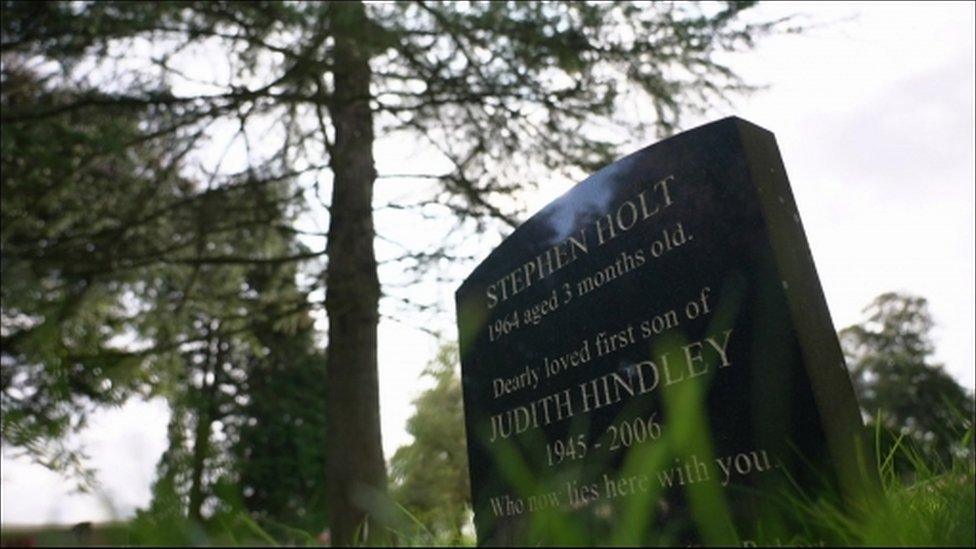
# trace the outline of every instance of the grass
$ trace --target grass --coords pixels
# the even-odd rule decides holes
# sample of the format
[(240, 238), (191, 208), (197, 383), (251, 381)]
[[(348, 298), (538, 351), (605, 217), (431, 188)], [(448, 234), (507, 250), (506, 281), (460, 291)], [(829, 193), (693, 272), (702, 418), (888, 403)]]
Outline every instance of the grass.
[[(896, 436), (890, 450), (884, 451), (883, 437), (891, 437), (879, 427), (876, 431), (877, 466), (884, 496), (861, 505), (860, 509), (846, 510), (835, 504), (793, 497), (791, 508), (804, 527), (807, 535), (784, 541), (791, 545), (811, 544), (885, 546), (975, 546), (976, 542), (976, 472), (971, 450), (964, 458), (956, 459), (948, 466), (937, 464), (938, 459), (928, 458), (902, 435)], [(973, 432), (971, 427), (963, 438), (962, 448), (972, 448)], [(778, 540), (762, 540), (770, 544)]]
[[(882, 485), (882, 497), (856, 505), (841, 505), (830, 499), (808, 497), (798, 490), (783, 496), (783, 506), (790, 528), (771, 527), (753, 540), (738, 540), (741, 545), (777, 546), (812, 545), (916, 546), (923, 545), (973, 547), (976, 543), (976, 469), (971, 451), (949, 464), (941, 464), (923, 454), (902, 436), (891, 436), (879, 428), (876, 432), (876, 465)], [(318, 545), (315, 535), (278, 525), (260, 525), (243, 512), (228, 512), (211, 519), (206, 526), (199, 526), (178, 516), (142, 516), (127, 522), (107, 523), (73, 529), (63, 526), (2, 529), (3, 546), (28, 545), (212, 545), (237, 546)], [(393, 530), (396, 543), (403, 546), (447, 545), (454, 546), (472, 546), (473, 538), (451, 536), (431, 531), (404, 508), (398, 507), (400, 518)], [(560, 526), (554, 513), (538, 519), (549, 521), (541, 531)], [(646, 524), (623, 524), (624, 531), (646, 531), (650, 526)], [(971, 428), (963, 439), (963, 448), (972, 448), (973, 433)], [(632, 541), (627, 535), (610, 539)], [(628, 522), (638, 521), (637, 515), (629, 515)]]

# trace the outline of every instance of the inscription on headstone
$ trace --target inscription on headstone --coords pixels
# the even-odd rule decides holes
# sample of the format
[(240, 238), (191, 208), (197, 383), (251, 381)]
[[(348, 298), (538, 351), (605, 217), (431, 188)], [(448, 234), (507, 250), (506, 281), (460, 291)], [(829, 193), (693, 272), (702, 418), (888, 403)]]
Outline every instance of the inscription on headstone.
[(738, 543), (753, 539), (764, 528), (784, 527), (781, 496), (796, 485), (808, 490), (840, 488), (858, 481), (854, 465), (861, 419), (773, 134), (741, 119), (729, 118), (680, 134), (621, 159), (588, 178), (524, 223), (480, 264), (457, 292), (463, 387), (475, 521), (480, 544)]

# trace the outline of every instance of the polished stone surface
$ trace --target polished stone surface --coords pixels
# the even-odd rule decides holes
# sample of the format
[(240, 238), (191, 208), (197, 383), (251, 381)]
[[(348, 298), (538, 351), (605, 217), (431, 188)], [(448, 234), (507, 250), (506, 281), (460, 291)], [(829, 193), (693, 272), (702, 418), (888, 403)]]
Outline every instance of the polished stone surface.
[(475, 516), (480, 544), (606, 544), (614, 541), (687, 543), (750, 540), (761, 524), (778, 523), (778, 496), (790, 476), (810, 491), (836, 483), (838, 458), (860, 419), (789, 185), (772, 134), (739, 118), (728, 118), (682, 133), (623, 158), (583, 181), (525, 222), (478, 266), (457, 292), (463, 387)]

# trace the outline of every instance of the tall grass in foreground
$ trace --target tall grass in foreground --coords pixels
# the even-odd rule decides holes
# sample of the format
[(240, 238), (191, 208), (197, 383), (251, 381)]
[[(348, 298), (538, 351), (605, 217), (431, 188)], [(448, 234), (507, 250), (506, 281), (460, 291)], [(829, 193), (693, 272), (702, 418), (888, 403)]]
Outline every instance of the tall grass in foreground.
[[(942, 463), (922, 452), (903, 436), (895, 436), (877, 427), (875, 432), (876, 466), (882, 482), (883, 496), (856, 509), (822, 498), (809, 497), (798, 490), (782, 496), (782, 508), (791, 526), (790, 535), (783, 535), (783, 528), (769, 528), (770, 534), (739, 542), (745, 546), (839, 545), (946, 546), (976, 546), (976, 466), (973, 459), (973, 427), (969, 428), (962, 438), (962, 447), (971, 450), (947, 463)], [(28, 542), (37, 545), (132, 545), (313, 546), (318, 544), (317, 534), (292, 529), (283, 525), (259, 524), (241, 510), (217, 514), (205, 526), (197, 525), (179, 515), (152, 516), (144, 514), (128, 522), (94, 527), (93, 531), (82, 534), (65, 527), (55, 528), (5, 529), (2, 536), (5, 546)], [(402, 546), (448, 545), (453, 546), (471, 546), (475, 541), (469, 537), (458, 538), (431, 531), (402, 507), (395, 506), (385, 515), (392, 520), (390, 527), (393, 542)], [(648, 525), (620, 524), (626, 530), (644, 530)], [(633, 514), (624, 520), (638, 521)], [(553, 520), (552, 515), (538, 520)]]
[[(786, 493), (776, 495), (782, 514), (777, 520), (757, 528), (761, 532), (750, 539), (739, 538), (737, 543), (743, 546), (817, 546), (849, 545), (860, 546), (976, 546), (976, 468), (973, 457), (973, 428), (970, 420), (968, 431), (961, 435), (961, 448), (968, 449), (954, 458), (951, 463), (940, 462), (938, 456), (922, 451), (906, 435), (895, 435), (877, 426), (874, 431), (875, 463), (882, 487), (881, 496), (866, 502), (841, 504), (838, 499), (823, 495), (810, 495), (795, 487)], [(579, 524), (557, 511), (532, 517), (531, 531), (562, 534), (552, 538), (558, 546), (573, 542), (564, 536), (579, 531)], [(635, 539), (626, 533), (653, 531), (659, 526), (639, 523), (641, 514), (623, 513), (618, 516), (620, 534), (601, 541), (600, 545), (633, 545)], [(446, 540), (416, 521), (398, 529), (398, 538), (403, 545), (444, 545)], [(677, 540), (667, 537), (667, 526), (660, 537), (649, 536), (663, 544), (675, 544)], [(474, 540), (452, 540), (451, 545), (472, 545)], [(696, 524), (706, 524), (713, 518), (694, 516)], [(584, 536), (580, 542), (593, 541)]]
[(869, 508), (852, 511), (824, 501), (814, 501), (796, 494), (787, 495), (787, 505), (798, 522), (804, 526), (804, 532), (791, 539), (757, 539), (758, 545), (841, 545), (894, 546), (976, 546), (976, 468), (973, 457), (973, 426), (970, 420), (968, 431), (963, 435), (961, 447), (969, 450), (946, 464), (924, 454), (904, 435), (895, 436), (879, 427), (874, 431), (878, 474), (882, 482), (883, 498), (867, 503)]

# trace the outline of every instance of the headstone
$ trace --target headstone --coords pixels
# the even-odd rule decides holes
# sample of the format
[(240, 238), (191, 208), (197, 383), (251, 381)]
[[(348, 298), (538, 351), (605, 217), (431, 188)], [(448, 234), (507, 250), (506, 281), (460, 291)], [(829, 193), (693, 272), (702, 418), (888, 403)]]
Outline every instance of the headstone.
[(861, 417), (773, 134), (739, 118), (727, 118), (666, 139), (605, 167), (538, 212), (499, 245), (456, 291), (472, 496), (478, 540), (483, 545), (697, 543), (745, 543), (772, 534), (790, 536), (786, 494), (853, 489), (858, 483)]

